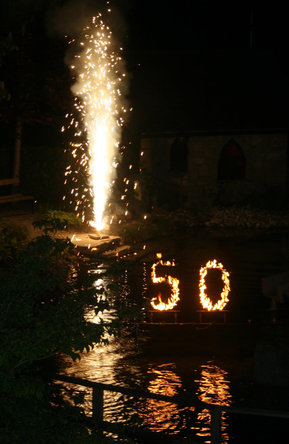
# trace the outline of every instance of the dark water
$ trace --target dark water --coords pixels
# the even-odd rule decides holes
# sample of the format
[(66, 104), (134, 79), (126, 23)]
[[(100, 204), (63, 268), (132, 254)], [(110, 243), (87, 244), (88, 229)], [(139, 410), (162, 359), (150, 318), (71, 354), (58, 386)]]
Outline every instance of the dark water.
[[(248, 237), (244, 239), (196, 238), (192, 239), (184, 238), (166, 240), (162, 245), (151, 245), (151, 252), (139, 266), (130, 267), (129, 260), (117, 283), (116, 296), (139, 308), (143, 323), (137, 328), (127, 326), (121, 339), (113, 340), (110, 345), (96, 348), (83, 356), (80, 362), (72, 362), (69, 358), (63, 357), (62, 370), (67, 374), (91, 380), (133, 388), (144, 389), (152, 393), (171, 395), (183, 392), (209, 404), (232, 405), (246, 405), (270, 408), (270, 402), (263, 397), (260, 405), (254, 397), (252, 344), (247, 349), (245, 340), (240, 352), (240, 338), (245, 330), (248, 339), (251, 335), (250, 327), (261, 320), (268, 303), (262, 296), (261, 278), (286, 269), (287, 259), (283, 236), (261, 236), (257, 239)], [(132, 422), (141, 423), (154, 432), (163, 431), (184, 439), (193, 435), (205, 443), (210, 443), (210, 414), (208, 410), (189, 407), (178, 408), (175, 404), (149, 399), (134, 399), (123, 395), (106, 392), (104, 404), (104, 419), (108, 421)], [(151, 267), (158, 251), (162, 251), (163, 257), (169, 260), (175, 259), (176, 265), (169, 270), (180, 280), (179, 322), (190, 324), (190, 331), (172, 324), (167, 314), (159, 314), (158, 325), (149, 325), (149, 311), (152, 294)], [(200, 307), (198, 284), (200, 267), (216, 257), (230, 273), (231, 289), (228, 306), (228, 321), (224, 327), (222, 318), (208, 312), (207, 325), (200, 325), (197, 320)], [(276, 442), (277, 432), (280, 428), (280, 423), (272, 423), (271, 432), (264, 433), (263, 422), (271, 423), (265, 419), (237, 418), (223, 412), (222, 421), (222, 442)], [(226, 336), (233, 330), (230, 347), (225, 348)], [(216, 278), (211, 287), (220, 292), (220, 283)], [(91, 396), (88, 392), (86, 402), (87, 410), (90, 411)], [(241, 335), (235, 335), (235, 325), (241, 326)], [(245, 425), (250, 424), (250, 434), (244, 432)], [(114, 316), (113, 312), (103, 313), (104, 318)], [(221, 335), (222, 328), (230, 328), (234, 328)], [(208, 348), (202, 347), (202, 341), (210, 345)], [(107, 284), (98, 280), (97, 285)]]
[[(113, 384), (132, 388), (145, 389), (152, 393), (157, 393), (170, 396), (183, 392), (210, 404), (219, 404), (227, 406), (241, 401), (250, 389), (251, 371), (251, 359), (221, 358), (189, 356), (146, 356), (136, 353), (134, 339), (130, 335), (105, 347), (99, 347), (84, 356), (79, 363), (73, 363), (69, 358), (64, 358), (63, 365), (67, 374), (95, 381)], [(197, 411), (191, 407), (178, 408), (175, 404), (149, 399), (144, 400), (129, 398), (122, 395), (106, 392), (104, 403), (105, 407), (104, 420), (111, 421), (129, 422), (136, 420), (156, 432), (162, 431), (184, 437), (194, 435), (202, 437), (205, 442), (210, 442), (210, 412), (205, 408)], [(229, 419), (227, 414), (223, 413), (223, 442), (229, 442)], [(87, 400), (87, 408), (90, 409), (90, 396)]]

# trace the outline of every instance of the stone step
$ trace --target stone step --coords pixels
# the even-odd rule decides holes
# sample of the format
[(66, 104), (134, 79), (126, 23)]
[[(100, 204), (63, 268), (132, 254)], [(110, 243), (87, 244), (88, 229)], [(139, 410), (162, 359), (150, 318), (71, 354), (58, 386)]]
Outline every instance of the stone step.
[(124, 256), (128, 254), (133, 254), (134, 252), (131, 246), (127, 245), (122, 245), (118, 246), (114, 249), (105, 251), (104, 254), (107, 257), (117, 256), (121, 257)]
[(96, 254), (103, 253), (109, 250), (115, 250), (120, 244), (121, 239), (117, 236), (112, 236), (108, 235), (102, 236), (92, 235), (89, 233), (74, 233), (70, 240), (81, 253), (91, 255)]

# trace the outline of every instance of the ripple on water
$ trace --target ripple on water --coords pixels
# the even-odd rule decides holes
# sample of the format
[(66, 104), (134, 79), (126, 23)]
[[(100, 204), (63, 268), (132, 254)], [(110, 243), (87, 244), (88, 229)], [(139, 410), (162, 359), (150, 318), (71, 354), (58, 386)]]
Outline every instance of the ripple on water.
[[(244, 361), (242, 363), (227, 359), (217, 361), (203, 357), (179, 356), (174, 357), (140, 356), (134, 352), (134, 339), (130, 336), (112, 342), (106, 346), (97, 346), (94, 350), (84, 354), (80, 361), (74, 362), (69, 358), (63, 357), (63, 370), (66, 374), (100, 382), (121, 386), (146, 390), (150, 392), (172, 396), (183, 392), (191, 399), (197, 398), (201, 401), (211, 404), (219, 404), (228, 406), (237, 401), (240, 394), (236, 385), (240, 374), (249, 379), (250, 365)], [(178, 434), (184, 437), (194, 434), (209, 443), (210, 431), (210, 410), (191, 407), (179, 407), (175, 404), (151, 399), (142, 399), (130, 397), (118, 393), (105, 392), (104, 405), (104, 419), (108, 421), (141, 424), (155, 432), (165, 431), (171, 434)], [(229, 419), (223, 412), (222, 431), (222, 442), (228, 442)], [(84, 403), (88, 412), (91, 408), (91, 393)]]

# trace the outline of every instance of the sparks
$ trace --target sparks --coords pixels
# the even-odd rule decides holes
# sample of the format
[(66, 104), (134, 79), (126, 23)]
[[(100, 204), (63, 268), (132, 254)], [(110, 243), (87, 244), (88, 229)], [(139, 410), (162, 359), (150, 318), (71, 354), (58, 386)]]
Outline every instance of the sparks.
[[(72, 41), (77, 47), (74, 61), (71, 67), (76, 80), (72, 88), (75, 99), (74, 103), (75, 113), (79, 118), (71, 115), (67, 115), (69, 122), (68, 127), (74, 127), (74, 141), (70, 143), (71, 154), (76, 160), (77, 167), (72, 175), (84, 175), (86, 183), (78, 186), (79, 195), (84, 196), (80, 205), (89, 208), (89, 202), (92, 202), (92, 214), (84, 216), (91, 219), (90, 224), (99, 230), (103, 229), (105, 224), (104, 219), (105, 208), (109, 197), (118, 154), (121, 131), (124, 121), (122, 115), (127, 112), (123, 105), (121, 92), (125, 76), (122, 70), (123, 60), (113, 48), (112, 33), (100, 12), (82, 31), (79, 43)], [(72, 173), (70, 166), (66, 174)], [(87, 214), (84, 210), (81, 214)]]

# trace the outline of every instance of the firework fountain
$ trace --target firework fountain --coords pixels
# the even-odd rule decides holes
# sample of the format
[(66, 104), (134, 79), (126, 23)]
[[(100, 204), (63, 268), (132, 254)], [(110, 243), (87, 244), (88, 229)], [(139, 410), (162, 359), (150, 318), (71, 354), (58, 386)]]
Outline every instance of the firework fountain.
[(82, 220), (87, 221), (98, 230), (104, 230), (107, 225), (105, 210), (110, 195), (118, 161), (119, 146), (121, 135), (121, 129), (125, 120), (126, 109), (122, 94), (125, 84), (124, 64), (120, 55), (122, 48), (116, 50), (112, 37), (112, 33), (107, 23), (110, 10), (109, 7), (104, 16), (100, 13), (93, 17), (88, 25), (83, 28), (80, 38), (70, 40), (69, 44), (74, 46), (75, 51), (73, 62), (71, 66), (75, 81), (72, 87), (72, 91), (75, 97), (73, 114), (67, 114), (68, 124), (62, 130), (68, 129), (72, 130), (72, 139), (70, 143), (71, 164), (67, 166), (65, 174), (65, 183), (68, 184), (69, 192), (64, 198)]

